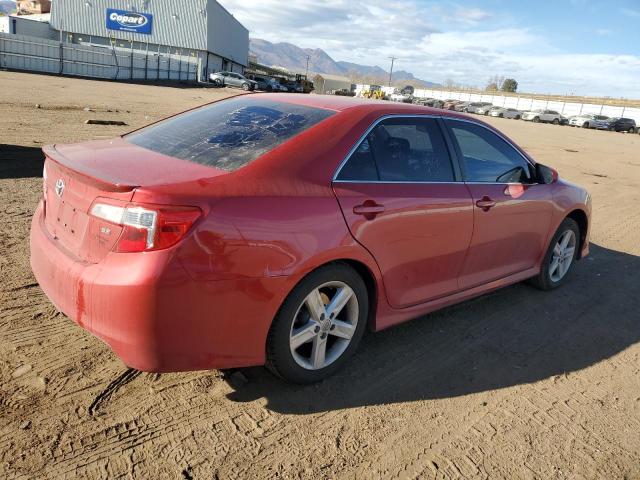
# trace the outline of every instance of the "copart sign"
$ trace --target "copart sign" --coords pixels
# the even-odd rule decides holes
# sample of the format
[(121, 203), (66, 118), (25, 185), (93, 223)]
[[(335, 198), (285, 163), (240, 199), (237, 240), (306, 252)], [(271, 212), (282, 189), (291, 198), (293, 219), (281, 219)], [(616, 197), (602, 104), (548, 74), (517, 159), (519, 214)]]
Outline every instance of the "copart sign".
[(107, 9), (106, 16), (106, 29), (113, 30), (124, 31), (149, 35), (152, 33), (152, 28), (153, 16), (154, 15), (113, 9)]

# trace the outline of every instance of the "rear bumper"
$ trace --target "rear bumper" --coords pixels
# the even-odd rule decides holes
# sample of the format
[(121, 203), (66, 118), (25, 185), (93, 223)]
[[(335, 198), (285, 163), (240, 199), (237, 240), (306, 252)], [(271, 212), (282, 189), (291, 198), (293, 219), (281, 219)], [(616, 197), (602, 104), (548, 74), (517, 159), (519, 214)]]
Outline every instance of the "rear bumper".
[(182, 371), (259, 365), (265, 362), (265, 344), (268, 330), (287, 288), (287, 277), (259, 278), (198, 282), (192, 280), (176, 258), (172, 249), (141, 254), (110, 254), (97, 264), (83, 263), (61, 248), (44, 228), (42, 203), (34, 215), (30, 234), (31, 267), (42, 289), (55, 306), (75, 322), (109, 345), (126, 365), (143, 371), (156, 372)]

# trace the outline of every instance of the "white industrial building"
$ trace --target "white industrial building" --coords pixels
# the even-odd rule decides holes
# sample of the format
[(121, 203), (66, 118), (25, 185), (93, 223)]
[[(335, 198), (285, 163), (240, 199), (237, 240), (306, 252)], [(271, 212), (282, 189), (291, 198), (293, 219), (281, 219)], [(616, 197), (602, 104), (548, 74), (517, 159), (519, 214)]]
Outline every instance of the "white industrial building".
[(119, 46), (135, 50), (178, 54), (200, 58), (204, 68), (209, 72), (223, 70), (241, 71), (248, 63), (249, 31), (215, 0), (53, 0), (51, 16), (51, 26), (65, 35), (67, 41), (104, 45), (113, 41)]
[[(216, 0), (52, 0), (50, 18), (45, 15), (8, 16), (0, 25), (0, 32), (40, 38), (45, 42), (38, 47), (49, 46), (48, 41), (54, 40), (62, 43), (61, 73), (122, 79), (206, 80), (211, 72), (223, 70), (243, 72), (248, 63), (249, 31)], [(36, 58), (28, 44), (28, 39), (12, 40), (5, 38), (0, 50), (4, 49), (5, 57), (0, 59), (9, 68), (40, 69)], [(56, 53), (52, 47), (45, 50), (44, 67), (55, 71), (52, 62)]]

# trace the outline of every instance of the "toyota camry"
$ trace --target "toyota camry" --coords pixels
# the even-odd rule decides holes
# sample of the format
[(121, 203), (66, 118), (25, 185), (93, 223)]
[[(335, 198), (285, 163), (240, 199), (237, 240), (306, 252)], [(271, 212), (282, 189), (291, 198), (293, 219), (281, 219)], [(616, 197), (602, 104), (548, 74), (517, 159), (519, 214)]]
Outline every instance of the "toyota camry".
[(127, 366), (145, 371), (161, 372), (263, 365), (290, 382), (309, 383), (323, 379), (348, 363), (366, 330), (377, 331), (525, 279), (542, 290), (551, 290), (566, 282), (576, 261), (588, 254), (591, 203), (587, 191), (560, 179), (556, 171), (539, 163), (494, 127), (462, 114), (415, 105), (321, 95), (247, 94), (199, 107), (115, 139), (45, 147), (43, 195), (34, 216), (31, 231), (31, 266), (40, 285), (57, 309), (108, 344)]

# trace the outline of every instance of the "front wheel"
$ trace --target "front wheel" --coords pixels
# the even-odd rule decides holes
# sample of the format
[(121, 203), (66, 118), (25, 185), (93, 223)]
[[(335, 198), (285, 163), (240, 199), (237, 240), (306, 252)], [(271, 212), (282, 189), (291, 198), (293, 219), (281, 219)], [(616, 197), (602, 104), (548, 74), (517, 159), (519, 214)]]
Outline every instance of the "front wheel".
[(534, 123), (538, 123), (540, 122), (540, 118), (539, 117), (535, 117), (533, 120)]
[(629, 127), (628, 133), (633, 133), (631, 134), (635, 133), (635, 127), (631, 127), (630, 129)]
[(368, 316), (368, 293), (364, 282), (358, 273), (348, 265), (342, 262), (321, 267), (308, 275), (297, 285), (285, 300), (274, 320), (267, 339), (267, 367), (274, 373), (289, 382), (303, 384), (313, 383), (325, 379), (343, 367), (356, 349), (365, 330)]
[(247, 83), (243, 83), (242, 85), (242, 89), (245, 91), (249, 91), (250, 89), (250, 85)]
[(551, 241), (549, 248), (543, 260), (540, 272), (538, 276), (531, 279), (531, 283), (542, 290), (551, 290), (557, 288), (565, 282), (574, 264), (578, 254), (580, 234), (579, 228), (576, 222), (572, 219), (566, 218), (561, 224)]
[(552, 123), (555, 125), (559, 125), (560, 123), (559, 119), (555, 118)]

